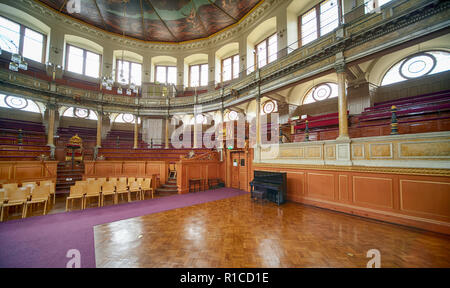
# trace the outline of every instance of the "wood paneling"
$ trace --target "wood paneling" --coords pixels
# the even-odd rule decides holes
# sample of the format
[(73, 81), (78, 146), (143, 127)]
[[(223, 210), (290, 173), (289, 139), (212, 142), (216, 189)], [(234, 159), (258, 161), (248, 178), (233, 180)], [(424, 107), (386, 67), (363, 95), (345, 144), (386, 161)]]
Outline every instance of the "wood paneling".
[(450, 182), (426, 181), (418, 180), (400, 179), (400, 206), (401, 210), (408, 213), (408, 212), (426, 217), (430, 217), (443, 220), (450, 221)]
[(361, 176), (353, 176), (353, 199), (354, 203), (363, 206), (371, 206), (381, 208), (393, 208), (393, 183), (392, 179), (386, 178), (373, 177)]
[(385, 221), (407, 225), (442, 233), (450, 234), (450, 176), (427, 176), (402, 174), (398, 172), (388, 172), (386, 167), (386, 173), (373, 172), (356, 168), (343, 172), (337, 167), (333, 169), (328, 168), (327, 170), (310, 168), (306, 169), (302, 166), (285, 168), (279, 167), (274, 164), (260, 164), (252, 163), (252, 169), (287, 173), (287, 194), (288, 200)]
[(330, 200), (334, 200), (335, 188), (334, 175), (330, 173), (308, 173), (308, 177), (307, 188), (308, 186), (307, 195), (309, 197), (315, 197)]
[(180, 194), (189, 193), (189, 179), (196, 179), (200, 178), (207, 184), (208, 179), (214, 178), (218, 178), (225, 182), (225, 175), (219, 175), (219, 171), (223, 170), (223, 166), (227, 163), (216, 160), (194, 160), (184, 159), (177, 162), (176, 166), (177, 174), (177, 179), (178, 193)]
[(28, 181), (45, 180), (43, 179), (56, 181), (56, 177), (57, 163), (56, 161), (0, 161), (0, 183), (6, 183), (17, 182), (19, 183)]

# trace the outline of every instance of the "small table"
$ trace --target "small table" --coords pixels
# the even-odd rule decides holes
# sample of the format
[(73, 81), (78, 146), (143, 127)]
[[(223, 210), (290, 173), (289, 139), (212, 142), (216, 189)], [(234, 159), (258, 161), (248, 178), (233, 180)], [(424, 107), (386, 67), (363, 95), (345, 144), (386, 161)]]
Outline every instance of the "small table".
[(208, 189), (211, 189), (211, 186), (213, 190), (214, 189), (221, 187), (218, 185), (221, 183), (221, 179), (217, 178), (211, 178), (213, 179), (208, 179)]
[(202, 191), (200, 190), (202, 185), (203, 179), (199, 178), (195, 179), (189, 179), (189, 193), (191, 193), (191, 188), (193, 185), (193, 192), (196, 192), (195, 189), (196, 191), (196, 187), (198, 184), (198, 190), (197, 192)]

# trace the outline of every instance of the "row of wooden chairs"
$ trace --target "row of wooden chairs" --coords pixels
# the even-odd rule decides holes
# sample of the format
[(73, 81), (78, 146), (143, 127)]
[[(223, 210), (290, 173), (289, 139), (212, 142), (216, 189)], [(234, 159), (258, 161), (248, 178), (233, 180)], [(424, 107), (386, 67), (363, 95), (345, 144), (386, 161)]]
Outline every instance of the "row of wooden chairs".
[(47, 181), (41, 181), (39, 186), (34, 182), (28, 182), (22, 183), (22, 187), (19, 187), (17, 183), (2, 184), (4, 185), (0, 191), (0, 202), (1, 210), (0, 221), (4, 220), (5, 210), (7, 213), (10, 207), (18, 206), (22, 206), (22, 218), (27, 217), (28, 207), (32, 204), (44, 203), (44, 210), (43, 214), (45, 215), (47, 212), (48, 201), (49, 201), (52, 194), (54, 195), (54, 190), (51, 188), (54, 187), (54, 183), (50, 180)]
[(70, 194), (66, 199), (66, 211), (69, 211), (69, 200), (71, 200), (72, 207), (75, 199), (81, 199), (81, 209), (86, 209), (87, 201), (91, 198), (97, 198), (98, 206), (99, 207), (104, 205), (105, 197), (112, 196), (113, 203), (117, 204), (119, 201), (117, 196), (126, 194), (128, 202), (131, 202), (131, 194), (136, 194), (136, 200), (144, 200), (145, 198), (146, 192), (150, 191), (153, 199), (154, 193), (152, 186), (152, 178), (146, 178), (122, 177), (120, 178), (109, 178), (107, 181), (106, 178), (89, 178), (83, 181), (76, 181), (74, 185), (70, 187)]

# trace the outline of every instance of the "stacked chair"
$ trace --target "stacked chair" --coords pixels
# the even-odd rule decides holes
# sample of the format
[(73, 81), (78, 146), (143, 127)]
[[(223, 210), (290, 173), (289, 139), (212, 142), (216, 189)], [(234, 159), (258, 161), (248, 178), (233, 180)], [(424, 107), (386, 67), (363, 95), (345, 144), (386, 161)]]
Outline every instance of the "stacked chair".
[(81, 208), (82, 210), (87, 208), (89, 199), (96, 198), (98, 207), (105, 205), (105, 199), (110, 195), (114, 204), (119, 204), (119, 194), (123, 201), (123, 196), (125, 193), (127, 202), (131, 202), (132, 195), (138, 200), (144, 200), (145, 198), (146, 192), (150, 191), (153, 199), (154, 193), (152, 186), (152, 178), (119, 177), (119, 178), (112, 177), (108, 180), (105, 178), (88, 178), (84, 181), (77, 181), (74, 185), (70, 187), (70, 193), (66, 200), (66, 211), (69, 211), (69, 201), (71, 201), (71, 207), (73, 207), (74, 200), (80, 199), (81, 203)]
[(1, 210), (0, 221), (3, 221), (10, 207), (22, 207), (22, 218), (26, 217), (30, 208), (31, 210), (34, 204), (44, 204), (44, 209), (43, 214), (47, 214), (48, 203), (52, 195), (55, 195), (55, 184), (50, 180), (46, 180), (44, 181), (40, 181), (39, 185), (35, 182), (23, 182), (20, 188), (18, 183), (3, 184), (3, 188), (0, 191), (0, 206)]

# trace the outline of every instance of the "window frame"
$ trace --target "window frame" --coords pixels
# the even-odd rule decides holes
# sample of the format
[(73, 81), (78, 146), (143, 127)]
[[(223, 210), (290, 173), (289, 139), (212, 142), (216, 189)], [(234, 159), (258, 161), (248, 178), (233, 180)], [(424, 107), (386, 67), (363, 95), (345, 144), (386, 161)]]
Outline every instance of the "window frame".
[[(165, 81), (164, 83), (161, 84), (167, 84), (167, 85), (171, 84), (176, 85), (176, 83), (169, 83), (168, 80), (169, 72), (169, 68), (177, 68), (177, 66), (167, 65), (155, 65), (155, 82), (157, 81), (156, 76), (157, 78), (157, 71), (158, 67), (165, 67), (166, 70)], [(175, 74), (175, 78), (177, 78), (177, 71)]]
[[(188, 82), (188, 87), (192, 88), (199, 87), (206, 87), (201, 85), (202, 81), (201, 75), (202, 69), (201, 71), (202, 66), (206, 65), (208, 69), (207, 70), (209, 74), (209, 70), (208, 63), (203, 63), (201, 64), (197, 64), (189, 65)], [(191, 70), (193, 66), (198, 66), (199, 68), (199, 86), (191, 86)], [(207, 85), (205, 86), (208, 86), (208, 82), (210, 81), (207, 81)]]
[[(45, 63), (46, 58), (47, 44), (47, 35), (40, 32), (35, 29), (29, 27), (15, 21), (9, 18), (2, 15), (0, 15), (3, 18), (20, 26), (19, 39), (18, 53), (23, 56), (23, 52), (25, 33), (25, 29), (28, 29), (43, 36), (43, 40), (41, 60), (39, 63)], [(36, 61), (30, 58), (24, 57), (24, 58), (33, 61)]]
[[(256, 44), (255, 43), (254, 50), (256, 51), (255, 56), (256, 59), (255, 60), (257, 69), (259, 69), (277, 60), (278, 60), (278, 54), (275, 60), (271, 62), (269, 62), (269, 47), (268, 42), (269, 44), (269, 38), (273, 37), (275, 35), (277, 38), (276, 34), (277, 34), (275, 31), (274, 33), (270, 35), (261, 41)], [(257, 47), (264, 42), (265, 42), (266, 53), (265, 54), (266, 63), (264, 66), (260, 67), (259, 66), (259, 60)], [(277, 40), (277, 55), (278, 53), (278, 38)]]
[[(138, 62), (131, 61), (123, 59), (116, 59), (116, 69), (115, 81), (120, 84), (123, 85), (129, 85), (131, 84), (132, 70), (132, 64), (137, 64), (141, 66), (141, 84), (139, 85), (136, 83), (134, 83), (136, 86), (142, 86), (142, 68), (143, 64)], [(128, 83), (122, 84), (124, 83), (119, 82), (118, 76), (119, 71), (118, 66), (119, 68), (119, 61), (128, 62), (129, 64), (129, 72)]]
[(238, 77), (234, 77), (234, 57), (236, 57), (238, 58), (238, 62), (240, 65), (239, 53), (237, 53), (221, 60), (221, 82), (222, 84), (224, 82), (223, 78), (224, 72), (223, 74), (224, 68), (223, 70), (224, 64), (223, 64), (227, 59), (231, 59), (231, 79), (225, 81), (231, 81), (235, 79), (239, 78), (239, 70), (237, 76)]
[[(95, 78), (86, 74), (86, 66), (87, 52), (89, 52), (95, 54), (99, 56), (99, 71), (97, 79), (101, 78), (102, 70), (102, 54), (97, 53), (75, 45), (67, 43), (66, 45), (65, 70), (69, 72), (81, 75), (88, 77)], [(70, 47), (75, 47), (73, 48), (81, 49), (83, 52), (83, 65), (82, 72), (81, 74), (76, 72), (70, 71), (68, 66), (69, 62), (70, 51)]]
[[(305, 44), (306, 45), (317, 40), (318, 39), (331, 32), (325, 33), (324, 35), (320, 35), (320, 8), (321, 4), (329, 0), (323, 0), (298, 16), (297, 25), (298, 23), (298, 41), (299, 45), (297, 46), (301, 47), (304, 46), (302, 42), (302, 17), (307, 14), (312, 10), (315, 9), (316, 19), (316, 28), (317, 38), (309, 43)], [(342, 25), (342, 21), (343, 17), (342, 12), (342, 0), (337, 0), (338, 12), (338, 27)]]

